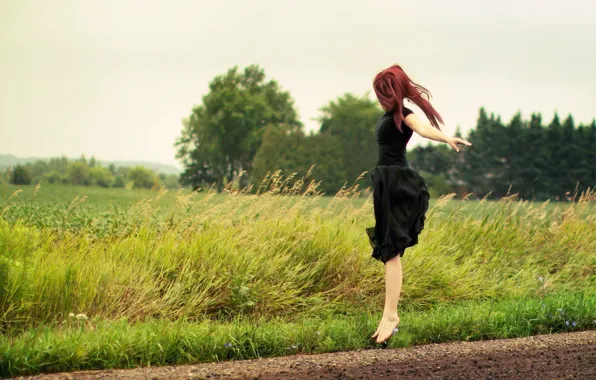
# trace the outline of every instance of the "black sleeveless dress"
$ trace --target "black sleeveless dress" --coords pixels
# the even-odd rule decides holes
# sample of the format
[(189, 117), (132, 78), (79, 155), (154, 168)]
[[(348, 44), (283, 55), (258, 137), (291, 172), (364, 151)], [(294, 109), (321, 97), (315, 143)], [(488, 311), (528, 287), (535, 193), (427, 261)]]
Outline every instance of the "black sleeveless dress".
[[(398, 255), (403, 256), (406, 248), (418, 244), (418, 236), (424, 227), (425, 217), (429, 204), (429, 193), (424, 180), (417, 172), (410, 168), (405, 155), (406, 146), (414, 132), (402, 121), (402, 126), (403, 133), (398, 130), (393, 119), (393, 113), (385, 113), (377, 122), (375, 134), (379, 153), (377, 164), (371, 175), (373, 187), (373, 200), (375, 220), (375, 227), (366, 228), (366, 232), (373, 250), (372, 256), (384, 263)], [(403, 106), (403, 113), (404, 117), (413, 112)]]

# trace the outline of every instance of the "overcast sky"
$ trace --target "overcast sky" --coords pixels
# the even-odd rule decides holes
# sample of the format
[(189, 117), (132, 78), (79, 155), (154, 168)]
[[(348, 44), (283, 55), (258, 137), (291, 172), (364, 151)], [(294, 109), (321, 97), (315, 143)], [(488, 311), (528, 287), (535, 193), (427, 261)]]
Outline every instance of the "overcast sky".
[(474, 125), (481, 105), (508, 120), (519, 109), (525, 117), (537, 110), (549, 122), (556, 110), (562, 116), (572, 112), (577, 122), (590, 122), (596, 115), (596, 1), (464, 0), (159, 0), (0, 0), (0, 154), (11, 153), (20, 156), (93, 155), (103, 160), (145, 160), (176, 164), (174, 143), (181, 130), (181, 119), (189, 114), (193, 106), (200, 103), (211, 79), (235, 65), (259, 64), (291, 94), (307, 130), (318, 129), (315, 119), (321, 106), (347, 91), (360, 95), (372, 90), (371, 80), (379, 70), (399, 62), (412, 77), (433, 92), (434, 104), (446, 121), (445, 131), (451, 135), (459, 124), (464, 131)]

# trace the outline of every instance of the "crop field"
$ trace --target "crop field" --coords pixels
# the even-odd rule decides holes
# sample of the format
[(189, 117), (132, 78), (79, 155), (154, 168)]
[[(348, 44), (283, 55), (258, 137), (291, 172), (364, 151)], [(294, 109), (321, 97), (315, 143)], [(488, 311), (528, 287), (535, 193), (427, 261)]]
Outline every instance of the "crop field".
[[(376, 346), (369, 338), (378, 323), (384, 300), (383, 265), (370, 257), (371, 249), (364, 230), (375, 224), (370, 196), (357, 196), (357, 189), (348, 189), (335, 197), (322, 196), (310, 187), (299, 193), (279, 180), (256, 196), (228, 188), (224, 193), (179, 191), (109, 189), (61, 186), (17, 187), (4, 185), (0, 213), (0, 376), (71, 370), (175, 364), (356, 349)], [(401, 332), (390, 341), (392, 348), (431, 342), (504, 338), (596, 328), (596, 194), (589, 191), (566, 203), (537, 203), (519, 200), (514, 196), (495, 201), (447, 198), (433, 199), (419, 245), (407, 250), (403, 259), (404, 283), (400, 304)]]

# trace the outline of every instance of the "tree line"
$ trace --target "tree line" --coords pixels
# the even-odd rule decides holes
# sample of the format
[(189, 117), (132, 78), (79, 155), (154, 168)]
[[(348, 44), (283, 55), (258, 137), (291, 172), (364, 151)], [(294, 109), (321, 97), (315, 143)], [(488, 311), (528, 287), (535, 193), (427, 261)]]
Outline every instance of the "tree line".
[[(132, 167), (101, 166), (94, 157), (75, 160), (59, 157), (46, 161), (40, 160), (6, 169), (0, 179), (17, 184), (45, 183), (109, 187), (151, 188), (158, 185), (176, 189), (179, 185), (205, 189), (214, 184), (218, 191), (237, 178), (241, 187), (252, 186), (254, 193), (268, 173), (280, 170), (287, 176), (296, 173), (298, 178), (320, 181), (319, 190), (331, 196), (343, 187), (358, 184), (364, 189), (371, 185), (370, 176), (361, 174), (371, 172), (377, 161), (377, 148), (374, 136), (376, 123), (383, 110), (367, 93), (360, 96), (348, 93), (330, 101), (320, 109), (319, 130), (306, 133), (296, 111), (292, 97), (274, 80), (266, 78), (264, 70), (255, 64), (242, 70), (234, 67), (210, 81), (208, 93), (183, 121), (182, 134), (176, 141), (177, 157), (183, 164), (185, 169), (181, 176), (158, 174), (142, 166)], [(567, 199), (571, 193), (596, 186), (596, 120), (587, 125), (576, 124), (571, 114), (561, 122), (557, 113), (549, 123), (543, 122), (541, 115), (534, 113), (525, 121), (519, 112), (508, 122), (482, 108), (479, 112), (476, 125), (469, 129), (465, 138), (473, 143), (473, 147), (462, 147), (463, 152), (458, 154), (445, 144), (432, 143), (408, 149), (407, 156), (411, 166), (424, 177), (433, 196), (454, 192), (461, 196), (472, 193), (477, 197), (491, 196), (500, 197), (516, 192), (526, 200)]]
[[(208, 93), (183, 121), (182, 133), (176, 144), (178, 149), (177, 158), (183, 162), (185, 170), (180, 177), (182, 184), (203, 189), (214, 183), (219, 191), (228, 183), (239, 177), (241, 186), (252, 185), (255, 190), (269, 172), (280, 170), (287, 175), (305, 176), (313, 164), (314, 169), (307, 178), (321, 181), (319, 189), (333, 195), (345, 185), (360, 184), (363, 189), (370, 185), (370, 178), (361, 174), (373, 170), (377, 159), (377, 148), (374, 136), (376, 121), (383, 112), (377, 102), (364, 95), (345, 94), (321, 107), (320, 130), (307, 134), (299, 120), (293, 99), (275, 80), (267, 80), (263, 69), (254, 64), (241, 71), (236, 66), (211, 80)], [(519, 112), (506, 124), (498, 116), (481, 109), (475, 126), (464, 137), (474, 144), (458, 154), (445, 144), (432, 143), (410, 149), (407, 154), (410, 165), (425, 177), (433, 196), (454, 192), (462, 196), (471, 193), (481, 198), (490, 193), (496, 197), (516, 192), (526, 199), (544, 200), (549, 198), (564, 199), (575, 190), (581, 190), (596, 185), (596, 123), (576, 126), (571, 114), (561, 123), (557, 114), (546, 126), (540, 114), (532, 114), (530, 120), (523, 120)]]
[(126, 187), (135, 188), (152, 188), (156, 186), (164, 186), (168, 188), (179, 188), (179, 176), (174, 174), (170, 175), (158, 174), (151, 170), (142, 166), (128, 167), (116, 166), (112, 164), (104, 168), (93, 156), (89, 159), (82, 155), (79, 159), (71, 160), (66, 157), (56, 157), (49, 160), (38, 160), (24, 164), (20, 164), (7, 168), (1, 177), (6, 181), (18, 185), (36, 184), (42, 182), (52, 184), (59, 184), (85, 186), (92, 186), (122, 188)]
[(551, 122), (544, 123), (540, 114), (534, 112), (527, 121), (518, 113), (507, 123), (503, 122), (499, 116), (494, 114), (489, 115), (482, 107), (479, 112), (476, 126), (469, 131), (467, 138), (473, 143), (473, 147), (464, 150), (462, 155), (452, 155), (445, 146), (417, 147), (414, 151), (414, 163), (418, 168), (444, 180), (445, 190), (461, 193), (473, 193), (481, 198), (489, 193), (498, 198), (513, 192), (528, 200), (544, 200), (549, 199), (562, 200), (569, 199), (574, 193), (583, 191), (596, 185), (596, 120), (587, 125), (576, 124), (571, 114), (562, 121), (556, 112)]

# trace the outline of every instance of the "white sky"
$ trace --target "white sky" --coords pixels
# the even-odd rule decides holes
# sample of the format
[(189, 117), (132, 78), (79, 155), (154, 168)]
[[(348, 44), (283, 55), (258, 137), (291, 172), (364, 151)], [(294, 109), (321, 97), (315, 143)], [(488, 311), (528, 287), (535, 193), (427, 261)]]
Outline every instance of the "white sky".
[(400, 63), (413, 78), (432, 91), (435, 105), (446, 121), (445, 131), (452, 134), (458, 124), (465, 131), (474, 124), (481, 105), (507, 120), (519, 109), (527, 119), (532, 111), (541, 112), (548, 123), (556, 109), (562, 117), (571, 112), (577, 122), (589, 123), (596, 115), (596, 1), (464, 0), (209, 0), (0, 0), (0, 153), (20, 156), (93, 155), (102, 160), (145, 160), (176, 164), (174, 143), (181, 130), (181, 119), (189, 114), (193, 106), (200, 103), (211, 79), (235, 65), (259, 64), (291, 94), (307, 130), (319, 128), (314, 119), (320, 107), (346, 92), (361, 94), (372, 90), (371, 83), (376, 72), (393, 63)]

